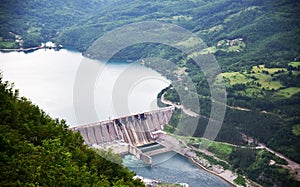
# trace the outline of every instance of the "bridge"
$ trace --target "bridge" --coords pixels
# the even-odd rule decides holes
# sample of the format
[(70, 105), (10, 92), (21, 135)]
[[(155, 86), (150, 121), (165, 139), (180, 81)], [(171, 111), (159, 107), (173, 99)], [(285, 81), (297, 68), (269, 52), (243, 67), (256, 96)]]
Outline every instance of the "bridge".
[(112, 119), (90, 124), (77, 126), (70, 129), (76, 132), (80, 132), (86, 144), (90, 146), (94, 146), (94, 145), (107, 147), (107, 145), (112, 147), (114, 151), (118, 153), (123, 154), (127, 152), (132, 154), (146, 163), (151, 164), (152, 162), (151, 156), (167, 151), (166, 149), (160, 149), (151, 151), (153, 152), (145, 153), (137, 147), (140, 146), (147, 145), (155, 142), (164, 132), (162, 131), (167, 123), (168, 123), (174, 111), (174, 105), (169, 107), (163, 108), (156, 110), (147, 112), (139, 113), (127, 116)]

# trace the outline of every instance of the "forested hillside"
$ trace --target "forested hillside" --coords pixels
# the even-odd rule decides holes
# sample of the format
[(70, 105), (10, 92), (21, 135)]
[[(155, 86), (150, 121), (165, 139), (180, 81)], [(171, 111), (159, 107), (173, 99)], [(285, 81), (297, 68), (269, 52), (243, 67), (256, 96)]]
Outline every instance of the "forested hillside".
[[(106, 32), (123, 25), (139, 21), (152, 20), (176, 24), (191, 31), (204, 40), (208, 47), (203, 51), (199, 51), (200, 54), (214, 54), (221, 68), (222, 72), (215, 81), (215, 85), (219, 84), (222, 78), (225, 80), (227, 95), (227, 108), (223, 125), (216, 140), (237, 144), (246, 144), (245, 135), (254, 139), (254, 144), (263, 143), (275, 150), (300, 163), (300, 37), (300, 23), (299, 18), (300, 2), (296, 0), (187, 0), (95, 0), (36, 1), (5, 0), (0, 3), (0, 48), (13, 48), (37, 46), (42, 42), (50, 40), (67, 46), (71, 46), (83, 52), (98, 38)], [(179, 52), (159, 44), (142, 44), (127, 48), (116, 54), (115, 58), (135, 60), (152, 56), (161, 57), (172, 61), (182, 68), (193, 81), (196, 87), (199, 97), (201, 118), (194, 136), (201, 137), (204, 133), (210, 112), (211, 103), (210, 92), (206, 79), (201, 71), (190, 58)], [(165, 92), (165, 98), (175, 102), (180, 102), (178, 95), (172, 86), (162, 91), (161, 95)], [(169, 131), (175, 132), (178, 116), (174, 115)], [(41, 142), (37, 145), (60, 143), (63, 144), (64, 140), (60, 139), (53, 142)], [(167, 76), (165, 72), (157, 65), (152, 67)], [(179, 81), (174, 77), (167, 77), (174, 81)], [(191, 94), (187, 90), (183, 91), (187, 95)], [(31, 133), (30, 127), (26, 128)]]
[(99, 155), (93, 150), (84, 145), (80, 134), (67, 129), (67, 125), (62, 121), (52, 119), (44, 112), (25, 98), (19, 98), (18, 91), (13, 89), (11, 84), (2, 80), (2, 76), (0, 76), (0, 169), (0, 186), (108, 186), (129, 186), (133, 187), (138, 186), (144, 186), (141, 182), (133, 179), (134, 174), (121, 165), (122, 159), (118, 156), (112, 153), (108, 153), (115, 162), (113, 163), (105, 159)]
[(198, 34), (210, 46), (215, 45), (220, 39), (233, 39), (238, 37), (242, 37), (246, 40), (249, 47), (247, 47), (247, 58), (252, 57), (251, 63), (270, 62), (274, 59), (293, 59), (298, 57), (299, 45), (299, 23), (297, 19), (298, 2), (294, 0), (277, 0), (273, 1), (269, 0), (265, 1), (253, 0), (245, 1), (241, 0), (235, 1), (224, 0), (212, 1), (199, 0), (197, 1), (173, 1), (169, 0), (163, 1), (140, 1), (136, 0), (132, 1), (127, 0), (121, 1), (116, 0), (72, 1), (60, 1), (56, 0), (50, 1), (28, 1), (13, 0), (9, 1), (2, 1), (1, 6), (1, 23), (0, 36), (6, 38), (10, 32), (23, 36), (25, 41), (25, 46), (38, 45), (40, 41), (55, 39), (61, 41), (63, 44), (75, 46), (80, 50), (85, 50), (97, 38), (105, 32), (122, 25), (133, 22), (145, 20), (154, 20), (175, 23)]

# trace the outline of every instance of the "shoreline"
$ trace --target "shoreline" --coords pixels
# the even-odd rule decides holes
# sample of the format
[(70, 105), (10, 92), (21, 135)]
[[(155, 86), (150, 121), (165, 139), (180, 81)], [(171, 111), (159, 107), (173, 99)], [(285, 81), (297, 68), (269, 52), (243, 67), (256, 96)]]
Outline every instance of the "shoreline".
[[(238, 186), (234, 184), (227, 179), (227, 178), (220, 175), (206, 168), (199, 163), (198, 163), (193, 159), (195, 158), (190, 157), (187, 155), (182, 155), (184, 156), (190, 160), (194, 164), (198, 167), (202, 169), (207, 172), (216, 176), (227, 183), (232, 186)], [(27, 50), (34, 50), (47, 49), (49, 48), (41, 47), (36, 47), (32, 48), (27, 48), (22, 50), (24, 51), (17, 51), (20, 52), (25, 52)], [(5, 51), (7, 52), (11, 52), (19, 50), (20, 49), (9, 49), (12, 51)], [(0, 49), (1, 52), (4, 49)], [(156, 71), (155, 69), (152, 70)], [(174, 105), (173, 106), (174, 108)]]
[[(209, 174), (211, 174), (217, 177), (228, 184), (233, 187), (238, 187), (239, 185), (234, 183), (234, 181), (236, 178), (237, 177), (235, 173), (230, 170), (225, 170), (219, 173), (216, 173), (216, 172), (205, 167), (200, 163), (195, 160), (195, 158), (197, 158), (196, 154), (191, 154), (191, 148), (187, 148), (190, 150), (188, 150), (184, 148), (182, 149), (183, 148), (178, 149), (174, 148), (170, 151), (172, 151), (186, 158), (192, 164), (208, 173)], [(160, 140), (157, 140), (156, 142), (166, 147), (168, 147), (168, 146), (165, 142), (167, 138), (165, 137)], [(180, 144), (182, 145), (182, 142), (176, 138), (177, 141), (181, 142)], [(169, 135), (168, 137), (174, 137)], [(167, 141), (171, 141), (170, 139)], [(224, 176), (222, 175), (223, 173), (224, 175)], [(166, 134), (165, 136), (167, 136)]]
[(13, 52), (33, 52), (40, 49), (50, 49), (59, 50), (63, 48), (62, 46), (51, 47), (45, 46), (37, 46), (35, 47), (24, 48), (10, 49), (0, 49), (0, 52), (6, 53)]
[(233, 187), (237, 187), (239, 186), (230, 181), (226, 178), (216, 173), (215, 172), (208, 169), (203, 166), (199, 163), (194, 160), (195, 159), (187, 156), (186, 156), (191, 162), (200, 168), (209, 173), (214, 175), (223, 180)]

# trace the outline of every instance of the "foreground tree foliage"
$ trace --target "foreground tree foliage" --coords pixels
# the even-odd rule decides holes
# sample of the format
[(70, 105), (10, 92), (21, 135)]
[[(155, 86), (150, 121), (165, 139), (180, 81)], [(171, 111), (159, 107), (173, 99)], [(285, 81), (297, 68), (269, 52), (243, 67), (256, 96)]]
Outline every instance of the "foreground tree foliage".
[[(64, 121), (54, 120), (32, 103), (24, 98), (19, 98), (18, 91), (13, 89), (13, 85), (2, 81), (2, 77), (0, 74), (0, 173), (0, 186), (119, 186), (144, 186), (141, 181), (133, 180), (134, 173), (118, 164), (113, 163), (102, 157), (93, 150), (83, 144), (83, 140), (79, 133), (75, 133), (67, 129), (67, 126)], [(107, 153), (116, 159), (118, 158), (111, 153)]]
[[(176, 24), (192, 32), (206, 43), (210, 50), (214, 54), (223, 73), (242, 75), (235, 78), (224, 77), (227, 95), (227, 105), (232, 106), (227, 108), (222, 127), (215, 140), (241, 145), (246, 143), (242, 137), (242, 133), (255, 139), (254, 143), (262, 143), (278, 152), (299, 163), (300, 159), (300, 96), (299, 89), (300, 77), (299, 73), (300, 29), (299, 15), (300, 1), (294, 0), (209, 0), (165, 0), (161, 1), (153, 0), (87, 0), (43, 1), (29, 0), (25, 1), (15, 0), (1, 0), (0, 7), (1, 20), (0, 29), (0, 48), (15, 48), (20, 46), (16, 40), (21, 36), (24, 41), (22, 48), (38, 46), (42, 42), (51, 41), (75, 48), (84, 53), (98, 37), (120, 26), (141, 21), (156, 21)], [(2, 125), (0, 131), (15, 137), (8, 145), (4, 144), (7, 140), (1, 138), (1, 150), (15, 142), (25, 144), (24, 139), (35, 146), (58, 144), (65, 146), (66, 142), (77, 142), (81, 145), (80, 138), (73, 137), (73, 141), (65, 141), (68, 135), (59, 135), (57, 128), (64, 129), (64, 122), (50, 120), (43, 112), (38, 117), (30, 114), (40, 110), (28, 106), (28, 101), (19, 98), (18, 102), (7, 102), (1, 103), (1, 124), (13, 124), (13, 126)], [(150, 57), (159, 57), (173, 62), (185, 71), (194, 83), (199, 97), (200, 108), (199, 112), (202, 116), (199, 121), (194, 136), (201, 137), (205, 131), (211, 111), (210, 88), (202, 71), (194, 62), (181, 52), (165, 45), (146, 43), (142, 43), (124, 49), (115, 54), (114, 60), (137, 60)], [(277, 175), (275, 169), (263, 171), (264, 175), (259, 178), (262, 167), (258, 168), (250, 165), (244, 160), (234, 158), (245, 157), (253, 158), (250, 150), (242, 153), (238, 151), (232, 157), (236, 167), (242, 167), (243, 171), (251, 178), (264, 185), (270, 185), (272, 181), (263, 182), (262, 178), (268, 180)], [(174, 88), (170, 87), (161, 92), (160, 96), (164, 93), (166, 99), (184, 104), (189, 104), (189, 98), (182, 101)], [(173, 81), (178, 77), (168, 67), (165, 72), (160, 63), (151, 67)], [(169, 132), (176, 132), (180, 117), (179, 112), (175, 112), (168, 127)], [(241, 40), (244, 46), (241, 50), (237, 45), (230, 47), (224, 41)], [(71, 160), (78, 159), (82, 162), (90, 161), (88, 157), (78, 154), (71, 154)], [(195, 120), (182, 115), (184, 125), (190, 123)], [(178, 90), (184, 91), (187, 96), (194, 96), (182, 87)], [(276, 177), (280, 180), (285, 172), (278, 170), (281, 174)], [(259, 68), (260, 73), (252, 71), (254, 67)], [(247, 111), (232, 108), (237, 107), (248, 109)], [(279, 70), (274, 71), (267, 68), (274, 68)], [(10, 91), (11, 97), (17, 97)], [(42, 140), (53, 140), (48, 143)], [(28, 148), (28, 152), (35, 152)]]

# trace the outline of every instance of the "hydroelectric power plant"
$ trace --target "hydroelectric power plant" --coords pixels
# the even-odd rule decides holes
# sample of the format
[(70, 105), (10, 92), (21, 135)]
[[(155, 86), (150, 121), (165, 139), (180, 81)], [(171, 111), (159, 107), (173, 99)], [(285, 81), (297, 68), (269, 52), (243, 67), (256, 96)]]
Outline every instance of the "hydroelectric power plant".
[[(84, 140), (87, 145), (92, 146), (108, 147), (113, 149), (113, 151), (119, 154), (125, 154), (129, 153), (134, 155), (143, 161), (148, 164), (152, 164), (151, 156), (165, 152), (170, 151), (170, 150), (162, 145), (156, 143), (156, 141), (164, 132), (162, 131), (167, 123), (168, 123), (174, 111), (174, 107), (172, 106), (152, 111), (140, 113), (123, 117), (111, 119), (90, 124), (77, 126), (70, 129), (76, 132), (80, 132)], [(149, 145), (148, 147), (145, 145)]]

